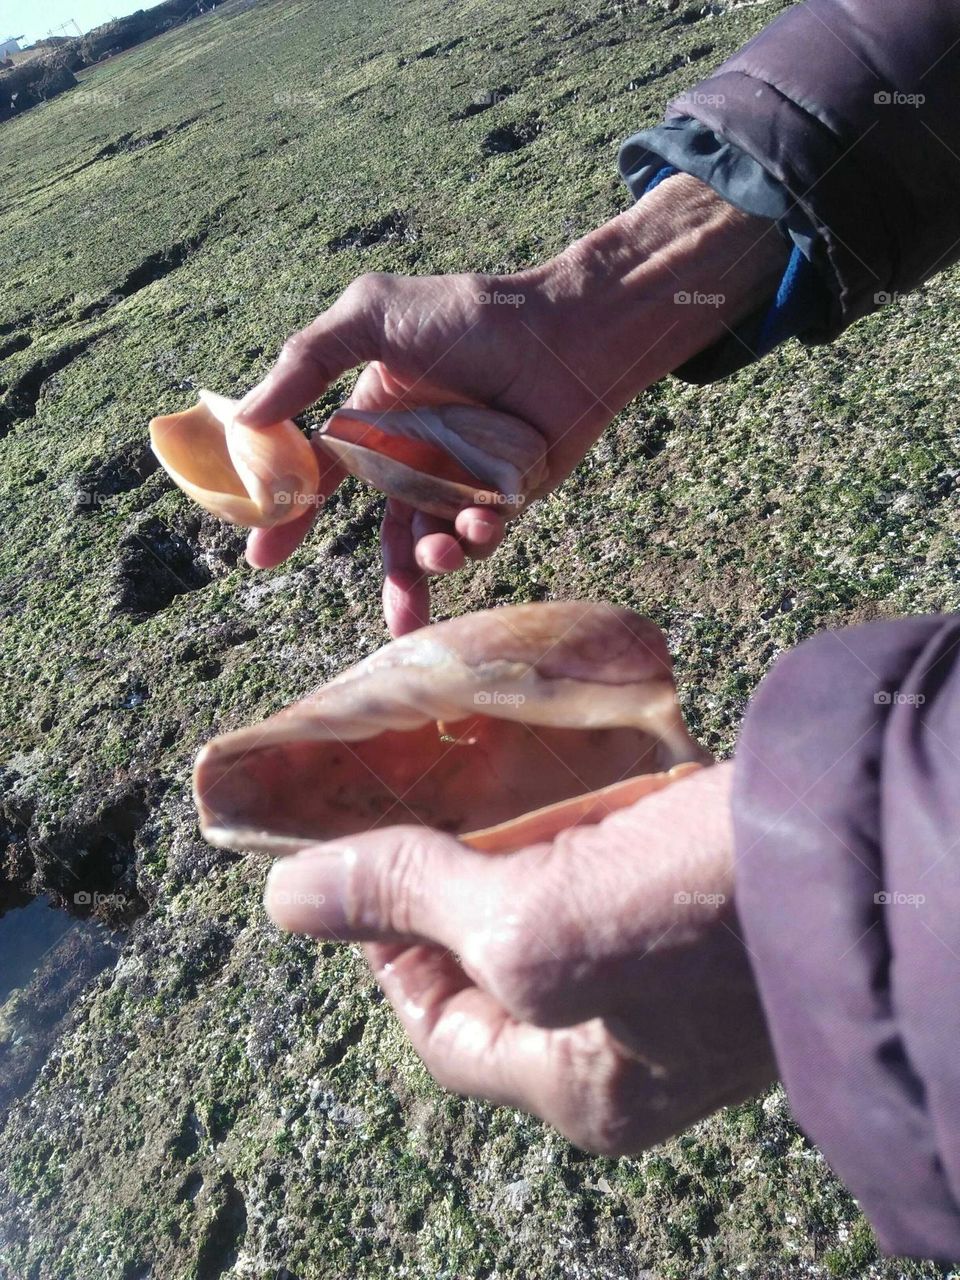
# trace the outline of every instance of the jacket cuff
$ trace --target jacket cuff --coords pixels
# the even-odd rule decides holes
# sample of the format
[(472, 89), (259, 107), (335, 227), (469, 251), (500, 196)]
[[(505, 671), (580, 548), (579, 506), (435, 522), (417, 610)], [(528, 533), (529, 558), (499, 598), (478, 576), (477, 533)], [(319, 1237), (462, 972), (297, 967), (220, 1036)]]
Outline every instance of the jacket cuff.
[(794, 242), (793, 252), (774, 299), (735, 327), (724, 338), (673, 371), (680, 380), (701, 385), (721, 379), (758, 360), (790, 337), (808, 338), (825, 324), (830, 308), (829, 290), (816, 265), (822, 251), (816, 236), (784, 188), (769, 176), (753, 159), (694, 120), (683, 117), (629, 137), (620, 148), (619, 171), (637, 200), (670, 175), (683, 171), (705, 182), (725, 201), (751, 215), (765, 217), (777, 223), (779, 232)]
[(887, 1253), (944, 1259), (960, 1257), (960, 927), (956, 911), (960, 865), (960, 619), (955, 615), (885, 623), (819, 636), (780, 660), (751, 703), (738, 749), (733, 804), (737, 867), (737, 904), (783, 1079), (797, 1120), (859, 1200)]

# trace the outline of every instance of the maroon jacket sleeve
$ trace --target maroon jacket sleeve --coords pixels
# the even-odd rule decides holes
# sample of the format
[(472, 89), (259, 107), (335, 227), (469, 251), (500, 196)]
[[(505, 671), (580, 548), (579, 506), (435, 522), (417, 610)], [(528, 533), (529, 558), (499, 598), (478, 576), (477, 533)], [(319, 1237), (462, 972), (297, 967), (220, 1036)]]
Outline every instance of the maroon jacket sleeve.
[(748, 154), (786, 188), (822, 240), (835, 297), (828, 338), (899, 293), (906, 293), (960, 257), (960, 0), (806, 0), (784, 13), (708, 78), (671, 103), (667, 118), (691, 117)]
[(960, 1258), (960, 614), (884, 623), (818, 636), (780, 660), (750, 706), (738, 751), (734, 801), (738, 905), (785, 1086), (796, 1117), (861, 1203), (886, 1252), (947, 1260)]

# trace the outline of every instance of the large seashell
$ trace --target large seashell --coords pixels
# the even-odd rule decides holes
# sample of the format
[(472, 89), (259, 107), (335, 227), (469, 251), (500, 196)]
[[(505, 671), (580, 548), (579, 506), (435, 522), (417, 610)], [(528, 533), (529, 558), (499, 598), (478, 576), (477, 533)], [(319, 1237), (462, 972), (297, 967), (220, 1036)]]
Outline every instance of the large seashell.
[(678, 707), (666, 643), (656, 625), (625, 609), (583, 601), (515, 606), (478, 613), (419, 630), (382, 648), (307, 698), (263, 722), (212, 740), (199, 755), (194, 776), (195, 797), (205, 838), (217, 845), (280, 854), (295, 852), (309, 843), (394, 824), (419, 823), (454, 833), (479, 850), (502, 853), (547, 838), (570, 826), (592, 823), (711, 760), (689, 736)]
[(417, 509), (450, 520), (467, 506), (493, 506), (507, 519), (519, 514), (528, 496), (546, 479), (545, 442), (538, 432), (516, 418), (473, 405), (449, 404), (442, 406), (380, 412), (340, 409), (326, 422), (315, 439), (345, 470)]
[(291, 420), (266, 428), (248, 428), (234, 421), (238, 401), (207, 391), (200, 391), (200, 403), (184, 412), (154, 418), (149, 425), (152, 450), (176, 484), (208, 511), (228, 522), (249, 527), (269, 528), (299, 518), (315, 498), (319, 485), (319, 462), (309, 442)]

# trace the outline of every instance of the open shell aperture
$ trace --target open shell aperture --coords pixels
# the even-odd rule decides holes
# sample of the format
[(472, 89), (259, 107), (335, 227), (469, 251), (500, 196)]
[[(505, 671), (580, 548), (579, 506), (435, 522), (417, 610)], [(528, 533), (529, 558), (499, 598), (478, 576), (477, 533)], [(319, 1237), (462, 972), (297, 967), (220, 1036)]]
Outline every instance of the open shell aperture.
[(536, 430), (516, 418), (469, 404), (448, 404), (442, 406), (375, 412), (344, 408), (331, 415), (316, 438), (318, 445), (347, 471), (416, 509), (450, 520), (469, 506), (491, 506), (507, 519), (520, 513), (529, 495), (544, 482), (547, 472), (544, 440)]
[(382, 826), (414, 823), (443, 829), (486, 852), (505, 852), (550, 838), (567, 827), (595, 822), (711, 760), (687, 733), (677, 702), (669, 657), (659, 628), (628, 610), (586, 601), (515, 606), (469, 615), (415, 632), (384, 647), (303, 700), (262, 723), (212, 740), (199, 755), (193, 782), (204, 835), (219, 846), (290, 854), (317, 840), (337, 839)]

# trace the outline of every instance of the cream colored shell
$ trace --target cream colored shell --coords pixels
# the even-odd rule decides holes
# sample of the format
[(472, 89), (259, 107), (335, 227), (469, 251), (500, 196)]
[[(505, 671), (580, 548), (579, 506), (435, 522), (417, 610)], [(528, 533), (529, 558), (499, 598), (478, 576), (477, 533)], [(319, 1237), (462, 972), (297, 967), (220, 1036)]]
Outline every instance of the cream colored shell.
[(200, 403), (185, 411), (154, 418), (149, 425), (152, 450), (175, 483), (201, 506), (226, 522), (249, 527), (268, 528), (300, 518), (315, 503), (319, 482), (319, 465), (311, 444), (291, 420), (265, 428), (246, 427), (234, 420), (238, 401), (207, 391), (200, 391)]

